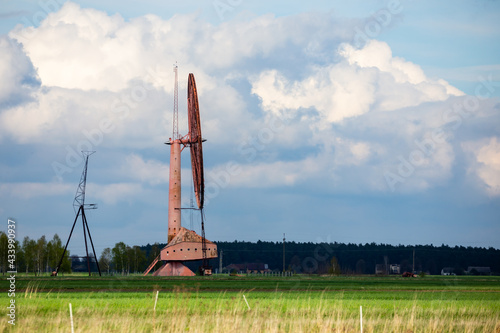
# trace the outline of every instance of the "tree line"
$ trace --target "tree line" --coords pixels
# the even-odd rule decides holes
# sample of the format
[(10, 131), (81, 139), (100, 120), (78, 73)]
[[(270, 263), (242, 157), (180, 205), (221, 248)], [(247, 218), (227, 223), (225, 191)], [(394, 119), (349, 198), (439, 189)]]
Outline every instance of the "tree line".
[[(123, 274), (136, 273), (140, 273), (144, 271), (149, 264), (154, 258), (146, 256), (146, 252), (139, 246), (128, 246), (123, 242), (119, 242), (112, 248), (105, 248), (102, 252), (99, 259), (99, 264), (101, 271), (108, 274), (113, 273)], [(156, 253), (159, 254), (159, 248)]]
[[(59, 236), (55, 234), (52, 239), (48, 241), (46, 237), (42, 236), (37, 240), (24, 237), (22, 243), (16, 240), (15, 245), (16, 256), (15, 261), (18, 273), (33, 273), (37, 275), (44, 273), (52, 273), (56, 268), (64, 251), (64, 247)], [(7, 258), (8, 248), (8, 238), (6, 233), (0, 231), (0, 272), (3, 274), (12, 269), (8, 269), (8, 262)], [(71, 262), (69, 258), (69, 251), (67, 251), (61, 264), (60, 272), (71, 272)]]
[[(438, 246), (430, 245), (396, 245), (369, 243), (362, 244), (295, 242), (285, 242), (285, 270), (297, 273), (326, 274), (330, 273), (355, 274), (375, 274), (376, 265), (388, 265), (393, 264), (400, 265), (401, 272), (414, 270), (431, 274), (439, 274), (444, 267), (451, 267), (457, 275), (464, 273), (469, 266), (475, 266), (490, 267), (492, 272), (500, 274), (500, 250), (493, 248), (456, 246), (452, 247), (445, 245)], [(270, 269), (283, 270), (283, 242), (247, 242), (235, 241), (233, 242), (217, 242), (218, 249), (223, 251), (223, 265), (245, 263), (267, 263)]]
[[(372, 243), (360, 244), (296, 242), (286, 242), (283, 253), (283, 243), (263, 241), (252, 242), (235, 241), (231, 242), (216, 242), (219, 252), (222, 256), (223, 267), (233, 264), (264, 263), (272, 270), (280, 271), (284, 269), (295, 273), (316, 274), (374, 274), (376, 265), (398, 264), (401, 268), (401, 272), (415, 270), (439, 275), (443, 267), (451, 267), (457, 275), (462, 274), (470, 266), (490, 267), (492, 272), (500, 274), (500, 250), (492, 248), (451, 246), (417, 245), (413, 246), (380, 244)], [(143, 246), (131, 246), (119, 241), (114, 247), (107, 247), (101, 252), (98, 261), (101, 272), (105, 274), (127, 274), (143, 272), (158, 255), (165, 244), (154, 243)], [(16, 241), (16, 262), (18, 272), (39, 274), (54, 272), (64, 250), (61, 240), (57, 234), (49, 242), (44, 235), (37, 240), (25, 237), (21, 243)], [(86, 258), (72, 255), (67, 251), (63, 260), (60, 272), (88, 271)], [(0, 271), (4, 274), (7, 270), (7, 235), (0, 231)], [(185, 265), (195, 271), (201, 262), (189, 262)], [(97, 271), (95, 259), (91, 258), (90, 265), (93, 272)], [(209, 263), (215, 268), (219, 268), (219, 259), (214, 259)], [(153, 271), (163, 264), (159, 261)], [(286, 261), (283, 268), (283, 256)]]

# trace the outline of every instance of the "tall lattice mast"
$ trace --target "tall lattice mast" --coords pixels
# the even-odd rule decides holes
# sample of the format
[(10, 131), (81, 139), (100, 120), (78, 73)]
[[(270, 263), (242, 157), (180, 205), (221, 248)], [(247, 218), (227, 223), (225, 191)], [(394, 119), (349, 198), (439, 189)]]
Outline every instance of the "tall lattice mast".
[(173, 140), (179, 139), (178, 122), (178, 69), (177, 62), (174, 66), (173, 70), (175, 74), (174, 96), (174, 101), (173, 120)]
[(57, 275), (61, 266), (77, 221), (80, 216), (82, 217), (83, 235), (84, 236), (87, 264), (89, 276), (91, 275), (90, 260), (87, 242), (87, 233), (92, 247), (92, 248), (96, 265), (101, 277), (101, 272), (89, 228), (85, 213), (85, 209), (97, 209), (97, 204), (85, 204), (85, 197), (87, 174), (88, 162), (89, 156), (96, 152), (94, 151), (81, 151), (85, 160), (85, 164), (77, 191), (74, 199), (73, 204), (75, 210), (76, 216), (67, 241), (58, 265), (52, 275)]
[(98, 207), (94, 204), (86, 205), (85, 202), (86, 181), (87, 177), (87, 172), (88, 162), (89, 156), (96, 152), (94, 151), (82, 151), (83, 156), (85, 160), (84, 168), (82, 174), (78, 188), (73, 202), (73, 206), (76, 213), (80, 207), (81, 206), (85, 206), (85, 208), (95, 209)]

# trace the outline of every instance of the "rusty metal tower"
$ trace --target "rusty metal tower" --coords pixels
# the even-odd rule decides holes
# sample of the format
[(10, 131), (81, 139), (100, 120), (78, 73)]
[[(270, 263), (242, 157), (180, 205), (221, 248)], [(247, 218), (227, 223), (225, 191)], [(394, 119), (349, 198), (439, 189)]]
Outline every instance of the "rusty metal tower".
[[(204, 176), (202, 143), (206, 140), (202, 138), (198, 99), (194, 75), (190, 73), (188, 77), (187, 97), (188, 107), (188, 125), (189, 131), (187, 135), (181, 137), (178, 133), (178, 116), (177, 112), (178, 103), (177, 96), (178, 88), (177, 65), (174, 66), (175, 80), (174, 97), (173, 136), (166, 144), (170, 146), (169, 196), (168, 217), (168, 242), (166, 247), (162, 249), (160, 255), (155, 259), (143, 274), (147, 275), (159, 260), (165, 264), (152, 275), (161, 276), (191, 276), (195, 274), (181, 263), (185, 261), (203, 260), (201, 272), (205, 275), (211, 274), (211, 270), (208, 266), (208, 259), (217, 258), (217, 245), (205, 239), (204, 223), (205, 219), (203, 210), (204, 206)], [(194, 231), (181, 227), (181, 175), (181, 153), (185, 147), (189, 147), (191, 158), (191, 164), (194, 193), (197, 205), (201, 217), (202, 235), (198, 235)]]

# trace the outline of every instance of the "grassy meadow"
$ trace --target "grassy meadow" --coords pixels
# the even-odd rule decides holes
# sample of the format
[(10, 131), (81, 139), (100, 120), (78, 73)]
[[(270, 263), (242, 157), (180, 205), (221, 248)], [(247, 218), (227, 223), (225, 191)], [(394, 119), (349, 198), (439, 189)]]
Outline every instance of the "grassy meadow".
[[(398, 277), (320, 277), (298, 276), (285, 278), (275, 277), (226, 277), (162, 278), (133, 276), (125, 277), (88, 277), (75, 275), (55, 278), (45, 277), (18, 277), (16, 284), (16, 328), (11, 327), (7, 322), (6, 306), (2, 306), (2, 318), (0, 325), (1, 331), (12, 330), (26, 332), (70, 332), (69, 302), (72, 304), (75, 332), (205, 332), (226, 331), (249, 332), (360, 332), (360, 305), (363, 309), (363, 332), (500, 332), (500, 277), (434, 277), (406, 279)], [(7, 282), (2, 278), (0, 300), (2, 304), (8, 305)], [(154, 310), (156, 291), (159, 291), (157, 304)]]

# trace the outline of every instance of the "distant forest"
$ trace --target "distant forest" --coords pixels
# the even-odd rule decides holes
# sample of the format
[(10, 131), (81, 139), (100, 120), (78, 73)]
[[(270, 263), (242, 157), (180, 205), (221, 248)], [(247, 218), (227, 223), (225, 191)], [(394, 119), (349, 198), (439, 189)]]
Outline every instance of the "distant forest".
[[(416, 272), (425, 272), (431, 274), (440, 274), (443, 268), (448, 267), (457, 275), (463, 274), (469, 266), (480, 267), (490, 267), (492, 274), (500, 274), (500, 250), (492, 248), (482, 248), (478, 247), (418, 245), (414, 246), (377, 244), (310, 243), (285, 242), (285, 270), (296, 273), (315, 274), (375, 274), (376, 265), (388, 266), (394, 264), (400, 265), (401, 272), (412, 271), (413, 263)], [(50, 274), (56, 267), (64, 251), (63, 243), (56, 233), (51, 241), (44, 236), (37, 240), (26, 237), (21, 241), (15, 241), (16, 258), (15, 262), (18, 272), (41, 274)], [(236, 241), (232, 242), (216, 242), (219, 252), (222, 256), (222, 268), (233, 264), (267, 264), (269, 269), (275, 271), (283, 271), (283, 242), (251, 242)], [(166, 244), (157, 244), (142, 246), (131, 246), (119, 241), (113, 248), (105, 248), (101, 253), (97, 253), (99, 265), (102, 272), (108, 274), (126, 274), (143, 272), (160, 252)], [(88, 266), (86, 259), (66, 251), (60, 272), (71, 272), (86, 271)], [(13, 263), (7, 257), (9, 243), (7, 234), (0, 230), (0, 273), (5, 273), (9, 264)], [(195, 272), (202, 262), (185, 262), (184, 264)], [(212, 259), (210, 265), (215, 269), (219, 269), (219, 259)], [(90, 258), (91, 269), (96, 273), (97, 267), (94, 258)], [(162, 264), (157, 263), (156, 269)]]
[[(496, 274), (500, 274), (500, 250), (492, 248), (482, 248), (478, 247), (418, 245), (414, 246), (378, 244), (374, 243), (366, 244), (318, 243), (285, 242), (285, 269), (295, 273), (318, 274), (375, 274), (375, 265), (380, 264), (400, 264), (401, 272), (413, 270), (413, 254), (415, 250), (415, 271), (433, 274), (440, 274), (443, 267), (451, 267), (457, 275), (463, 274), (469, 266), (475, 266), (490, 267), (492, 272)], [(261, 241), (253, 242), (233, 241), (235, 242), (216, 242), (220, 254), (222, 250), (223, 267), (233, 264), (258, 263), (268, 264), (269, 269), (282, 271), (283, 267), (283, 242), (265, 242)], [(145, 250), (148, 258), (153, 246), (149, 245), (140, 248)], [(219, 259), (210, 261), (214, 269), (219, 267)], [(155, 245), (160, 249), (165, 245)]]

